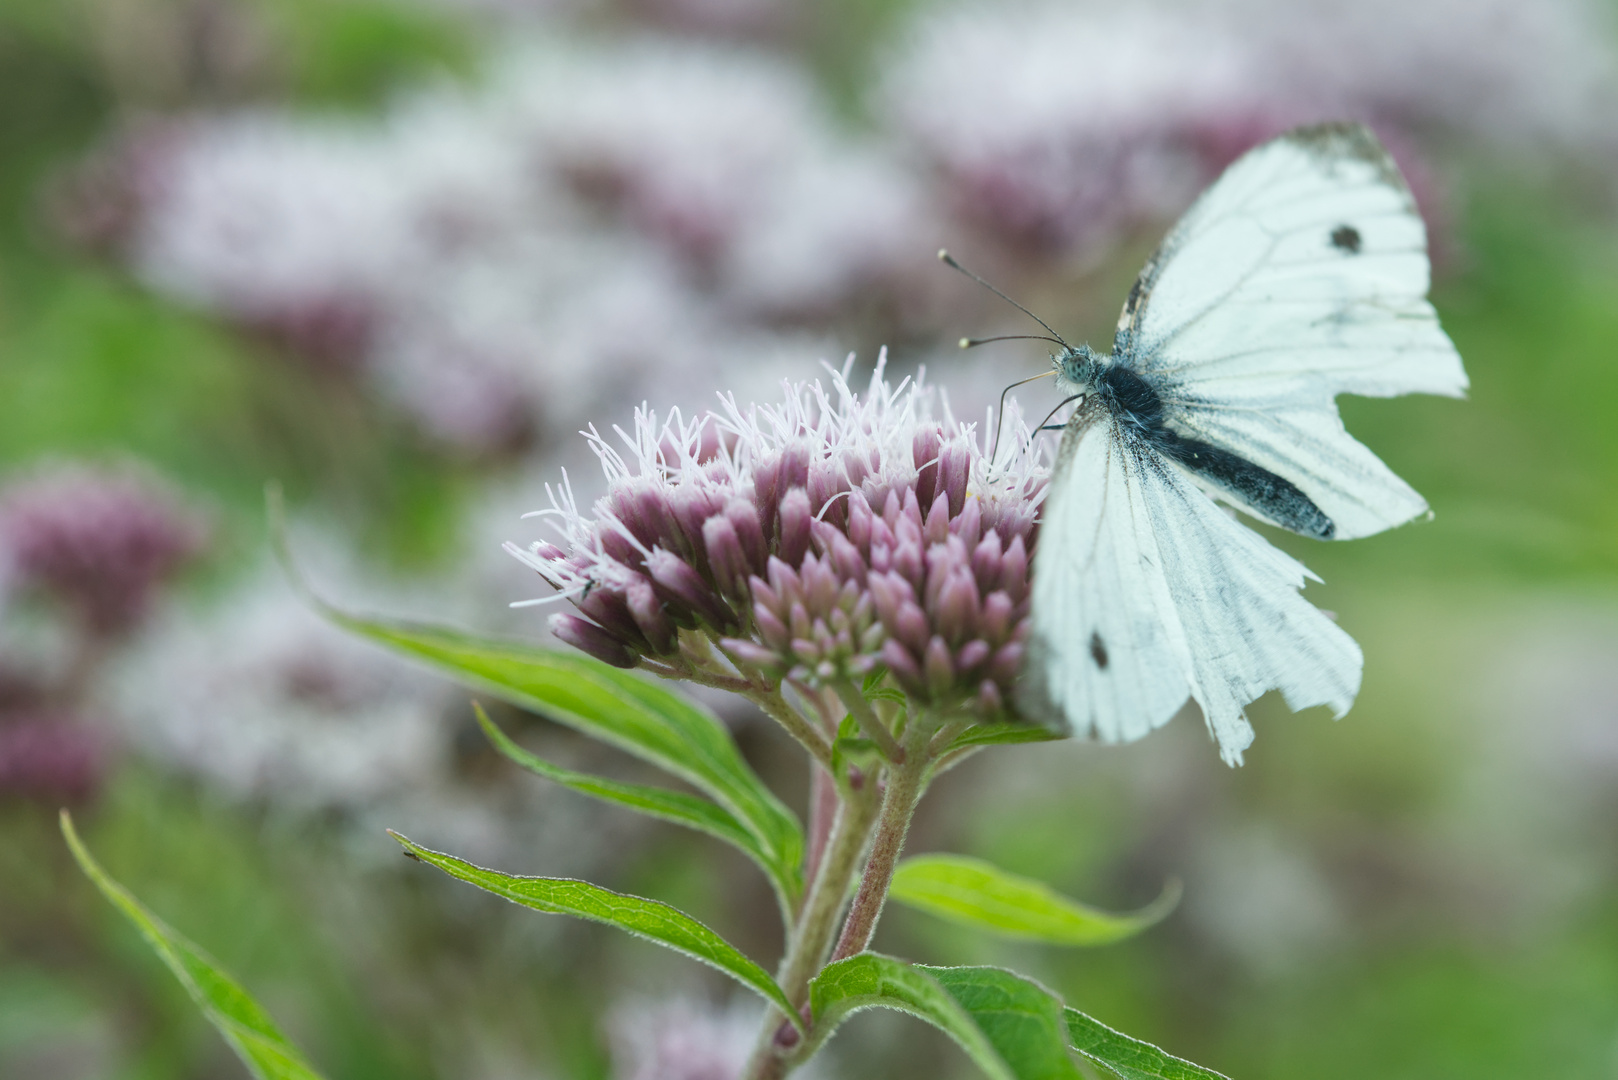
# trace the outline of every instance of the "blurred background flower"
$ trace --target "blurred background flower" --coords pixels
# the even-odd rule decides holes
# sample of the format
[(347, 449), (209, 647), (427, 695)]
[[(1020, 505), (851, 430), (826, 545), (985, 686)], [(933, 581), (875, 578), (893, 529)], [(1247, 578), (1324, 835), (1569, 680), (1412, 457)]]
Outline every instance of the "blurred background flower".
[[(1034, 973), (1089, 1012), (1239, 1078), (1611, 1077), (1618, 1036), (1618, 664), (1618, 307), (1617, 41), (1611, 0), (1158, 0), (1000, 5), (922, 0), (77, 0), (0, 5), (0, 1076), (230, 1078), (239, 1067), (82, 887), (52, 830), (54, 807), (72, 802), (112, 871), (241, 975), (334, 1077), (727, 1076), (751, 1019), (721, 1007), (717, 982), (633, 943), (399, 873), (386, 825), (516, 872), (581, 875), (681, 905), (767, 963), (778, 947), (765, 883), (718, 846), (610, 813), (514, 770), (485, 747), (465, 694), (346, 638), (310, 614), (263, 552), (262, 483), (286, 484), (313, 576), (345, 601), (543, 638), (546, 615), (505, 605), (535, 594), (533, 574), (500, 550), (536, 534), (519, 520), (566, 467), (579, 507), (608, 492), (581, 428), (633, 430), (635, 409), (768, 403), (854, 352), (857, 386), (886, 344), (892, 381), (921, 370), (955, 417), (978, 420), (1006, 384), (1044, 367), (1037, 345), (955, 349), (960, 335), (1029, 331), (1023, 317), (932, 260), (945, 245), (1073, 338), (1103, 344), (1138, 263), (1195, 193), (1245, 148), (1298, 121), (1367, 119), (1400, 158), (1434, 234), (1438, 308), (1474, 375), (1472, 401), (1342, 402), (1346, 423), (1432, 500), (1437, 520), (1352, 546), (1276, 539), (1329, 581), (1316, 589), (1367, 650), (1365, 692), (1340, 725), (1257, 704), (1262, 751), (1236, 772), (1213, 761), (1194, 715), (1134, 747), (1005, 747), (952, 770), (913, 831), (912, 850), (961, 849), (1123, 908), (1183, 878), (1182, 910), (1137, 942), (1076, 955), (974, 938), (915, 913), (894, 912), (876, 946), (935, 962), (1000, 962)], [(970, 1075), (955, 1050), (902, 1018), (862, 1015), (834, 1043), (836, 1076)], [(541, 718), (503, 711), (498, 722), (555, 761), (630, 779), (638, 769)], [(776, 730), (731, 707), (741, 748), (794, 806), (807, 787)]]

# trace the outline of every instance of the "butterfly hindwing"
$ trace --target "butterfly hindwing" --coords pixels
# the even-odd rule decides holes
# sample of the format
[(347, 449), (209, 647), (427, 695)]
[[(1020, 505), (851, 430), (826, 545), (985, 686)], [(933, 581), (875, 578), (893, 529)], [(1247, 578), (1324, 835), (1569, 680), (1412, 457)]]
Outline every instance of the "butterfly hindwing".
[(1170, 719), (1189, 697), (1197, 701), (1225, 759), (1236, 762), (1253, 737), (1242, 706), (1275, 687), (1295, 710), (1324, 703), (1341, 716), (1357, 693), (1363, 658), (1351, 638), (1298, 594), (1308, 574), (1302, 566), (1235, 521), (1194, 486), (1185, 474), (1133, 438), (1093, 400), (1080, 408), (1067, 426), (1042, 517), (1040, 552), (1035, 568), (1028, 672), (1020, 704), (1031, 715), (1070, 724), (1074, 733), (1112, 742), (1133, 740)]

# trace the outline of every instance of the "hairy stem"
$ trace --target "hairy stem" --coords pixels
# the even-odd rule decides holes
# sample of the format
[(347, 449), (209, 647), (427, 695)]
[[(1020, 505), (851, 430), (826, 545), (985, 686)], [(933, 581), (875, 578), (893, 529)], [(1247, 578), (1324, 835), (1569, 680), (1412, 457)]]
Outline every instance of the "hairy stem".
[(888, 760), (897, 763), (905, 761), (906, 751), (894, 737), (887, 725), (883, 723), (856, 687), (847, 683), (840, 683), (837, 687), (838, 696), (856, 719), (865, 735), (876, 743)]
[[(836, 923), (876, 814), (877, 801), (873, 783), (867, 780), (846, 790), (828, 839), (823, 859), (812, 883), (778, 972), (778, 982), (793, 1005), (801, 1009), (807, 1004), (810, 981), (821, 966), (836, 928)], [(786, 1074), (786, 1056), (797, 1040), (797, 1031), (774, 1009), (768, 1010), (748, 1069), (742, 1074), (749, 1080), (773, 1080)]]
[(916, 724), (913, 728), (904, 762), (890, 769), (879, 822), (858, 892), (851, 907), (832, 960), (839, 960), (866, 950), (887, 897), (895, 866), (927, 777), (928, 763), (924, 751), (926, 735), (922, 725)]
[(820, 765), (828, 771), (831, 767), (831, 744), (824, 732), (814, 723), (802, 715), (787, 702), (778, 688), (767, 690), (751, 687), (746, 695), (809, 751)]

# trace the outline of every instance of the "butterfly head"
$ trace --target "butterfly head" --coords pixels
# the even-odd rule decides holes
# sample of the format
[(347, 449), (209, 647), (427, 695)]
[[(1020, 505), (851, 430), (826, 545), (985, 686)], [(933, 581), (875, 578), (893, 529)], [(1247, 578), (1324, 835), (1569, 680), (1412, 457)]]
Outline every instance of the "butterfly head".
[(1075, 347), (1070, 347), (1052, 357), (1053, 366), (1056, 371), (1058, 390), (1065, 397), (1087, 392), (1097, 385), (1104, 367), (1109, 360), (1108, 356), (1097, 354), (1086, 344)]

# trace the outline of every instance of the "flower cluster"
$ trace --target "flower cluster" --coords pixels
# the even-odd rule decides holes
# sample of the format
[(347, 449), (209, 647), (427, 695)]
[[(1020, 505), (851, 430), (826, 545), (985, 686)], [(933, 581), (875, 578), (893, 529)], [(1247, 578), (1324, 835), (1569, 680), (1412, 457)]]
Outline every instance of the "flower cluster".
[(46, 593), (76, 612), (87, 632), (100, 637), (126, 634), (142, 620), (157, 587), (203, 548), (205, 534), (201, 523), (171, 493), (136, 472), (64, 466), (47, 470), (14, 483), (0, 500), (0, 554), (11, 586)]
[(199, 115), (133, 127), (87, 163), (58, 215), (79, 241), (125, 260), (150, 287), (283, 347), (292, 355), (358, 381), (447, 447), (487, 452), (578, 423), (627, 385), (681, 403), (696, 371), (753, 372), (763, 354), (806, 363), (820, 348), (802, 329), (872, 296), (928, 248), (915, 178), (868, 141), (839, 130), (806, 71), (762, 50), (650, 37), (607, 43), (538, 35), (491, 57), (480, 89), (437, 87), (403, 98), (378, 120), (317, 118), (267, 108)]
[[(609, 663), (686, 674), (718, 653), (744, 677), (816, 687), (853, 683), (883, 666), (911, 699), (942, 709), (969, 702), (983, 716), (1002, 713), (1021, 660), (1028, 607), (1028, 573), (1046, 472), (1036, 455), (1020, 452), (997, 466), (988, 462), (972, 427), (953, 421), (933, 390), (918, 382), (889, 386), (879, 365), (863, 397), (849, 388), (846, 368), (827, 391), (820, 383), (791, 386), (782, 405), (743, 409), (726, 397), (723, 409), (692, 422), (638, 412), (634, 434), (621, 432), (629, 458), (592, 431), (592, 444), (607, 470), (609, 489), (588, 516), (577, 508), (569, 484), (550, 490), (550, 516), (563, 541), (509, 549), (573, 602), (578, 612), (554, 615), (550, 624), (559, 638)], [(1007, 443), (1026, 447), (1027, 431), (1014, 419)]]
[(35, 715), (0, 715), (0, 797), (31, 799), (48, 805), (86, 801), (98, 790), (106, 764), (101, 742), (89, 728), (64, 715), (42, 713)]

